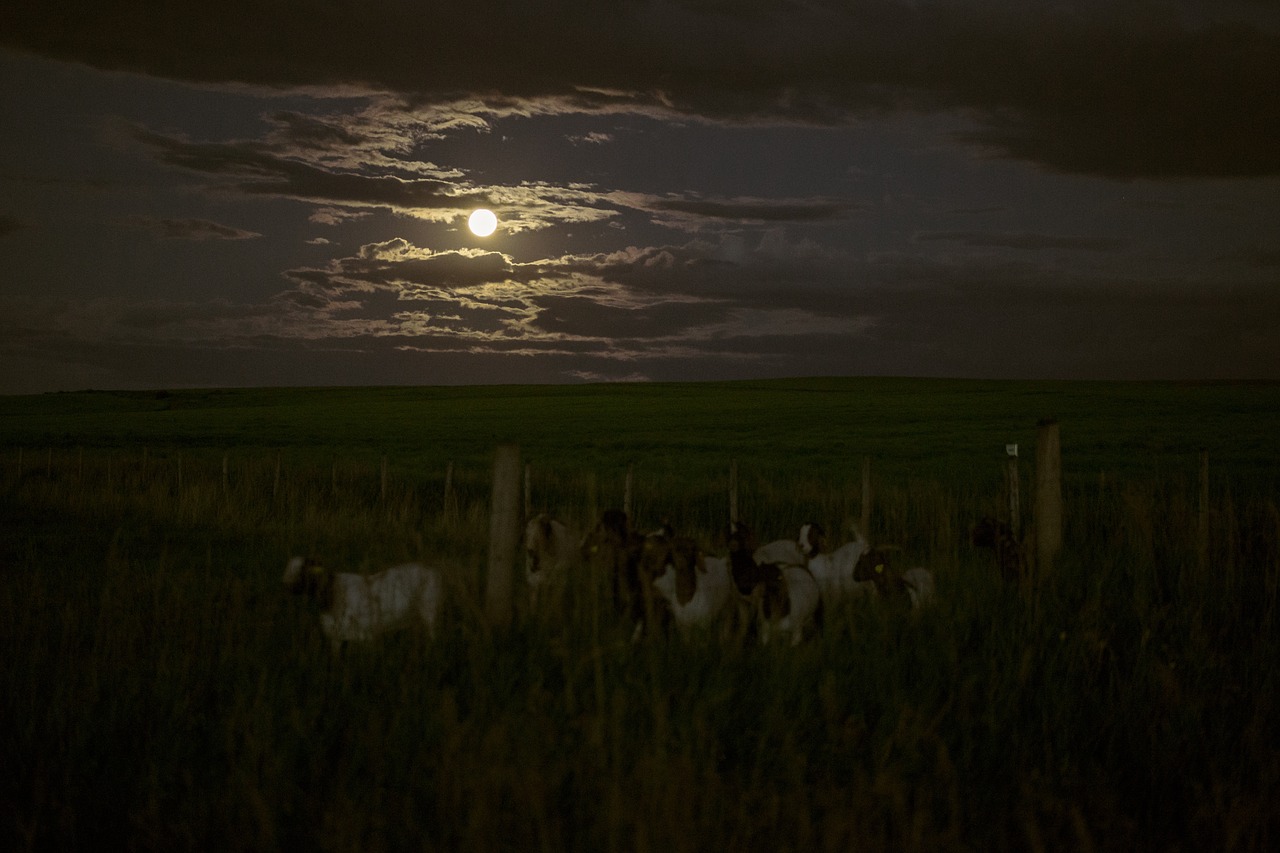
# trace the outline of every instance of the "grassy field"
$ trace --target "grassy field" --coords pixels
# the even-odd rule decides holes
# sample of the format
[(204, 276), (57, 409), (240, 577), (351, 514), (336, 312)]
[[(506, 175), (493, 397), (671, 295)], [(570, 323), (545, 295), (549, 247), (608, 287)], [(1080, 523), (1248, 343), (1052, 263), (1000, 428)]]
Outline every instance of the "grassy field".
[[(819, 379), (725, 384), (79, 393), (0, 398), (0, 839), (4, 848), (571, 850), (1268, 850), (1280, 845), (1280, 510), (1280, 386)], [(872, 536), (936, 571), (941, 601), (920, 615), (871, 605), (829, 615), (823, 634), (797, 649), (729, 647), (710, 638), (660, 638), (632, 646), (605, 606), (602, 578), (577, 577), (559, 612), (495, 632), (479, 617), (493, 447), (516, 440), (531, 468), (533, 505), (580, 524), (622, 499), (623, 477), (633, 467), (635, 516), (643, 527), (666, 518), (705, 541), (727, 520), (728, 465), (738, 461), (741, 515), (770, 539), (812, 518), (835, 530), (857, 515), (863, 458), (873, 460)], [(412, 633), (332, 657), (307, 606), (279, 589), (285, 559), (311, 552), (344, 569), (371, 570), (412, 557), (442, 561), (450, 595), (443, 634), (434, 644)], [(990, 556), (967, 545), (968, 525), (1003, 508), (1004, 444), (1022, 445), (1022, 495), (1029, 499), (1037, 420), (1061, 422), (1066, 541), (1057, 567), (1028, 597), (1000, 586)], [(1210, 457), (1208, 563), (1198, 561), (1198, 459), (1203, 447)]]

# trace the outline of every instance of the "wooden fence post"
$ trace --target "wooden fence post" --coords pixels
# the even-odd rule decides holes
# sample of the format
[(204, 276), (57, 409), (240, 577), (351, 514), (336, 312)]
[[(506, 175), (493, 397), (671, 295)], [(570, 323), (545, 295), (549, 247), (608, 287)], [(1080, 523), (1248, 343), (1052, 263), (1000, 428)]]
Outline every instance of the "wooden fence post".
[(455, 501), (453, 491), (454, 465), (453, 461), (449, 461), (446, 466), (443, 501), (443, 509), (446, 519), (450, 518), (453, 513)]
[(282, 458), (282, 453), (278, 450), (275, 462), (273, 481), (273, 491), (272, 493), (273, 501), (277, 499), (280, 485)]
[(1036, 469), (1035, 530), (1037, 545), (1037, 571), (1043, 578), (1053, 572), (1053, 565), (1062, 543), (1062, 504), (1060, 436), (1058, 422), (1047, 419), (1038, 423), (1036, 455)]
[(229, 452), (225, 452), (222, 461), (222, 485), (224, 495), (229, 492)]
[(871, 475), (871, 456), (865, 456), (863, 461), (862, 476), (862, 483), (859, 530), (862, 536), (870, 537), (870, 525), (872, 498)]
[(532, 509), (533, 505), (532, 500), (532, 477), (531, 464), (526, 462), (523, 469), (523, 517), (527, 519), (531, 518), (533, 514)]
[(739, 521), (738, 488), (738, 468), (737, 459), (731, 461), (729, 476), (729, 486), (728, 493), (729, 503), (729, 515), (730, 523), (735, 524)]
[(599, 498), (598, 476), (596, 470), (590, 470), (587, 475), (587, 482), (586, 486), (587, 496), (587, 510), (588, 518), (593, 520), (598, 518), (601, 512)]
[(1020, 482), (1018, 452), (1018, 444), (1006, 444), (1007, 457), (1006, 470), (1006, 476), (1008, 492), (1010, 527), (1016, 540), (1020, 538)]
[(500, 445), (495, 454), (490, 522), (490, 537), (487, 573), (485, 587), (485, 613), (490, 626), (505, 627), (512, 621), (514, 563), (519, 540), (520, 487), (521, 472), (519, 447), (515, 445)]
[(624, 486), (623, 511), (628, 519), (632, 519), (633, 493), (633, 464), (629, 463), (627, 468)]
[(1207, 449), (1201, 449), (1199, 460), (1199, 490), (1197, 540), (1197, 564), (1200, 571), (1204, 572), (1208, 566), (1209, 542), (1209, 453)]
[(388, 457), (384, 454), (381, 459), (381, 472), (380, 495), (381, 501), (384, 505), (387, 501), (388, 483)]

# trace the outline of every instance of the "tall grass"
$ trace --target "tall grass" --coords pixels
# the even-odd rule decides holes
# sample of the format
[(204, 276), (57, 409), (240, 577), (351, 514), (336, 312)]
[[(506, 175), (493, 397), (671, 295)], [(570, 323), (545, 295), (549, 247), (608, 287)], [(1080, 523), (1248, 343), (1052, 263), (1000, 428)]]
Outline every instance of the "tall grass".
[[(1001, 510), (999, 466), (975, 476), (966, 463), (876, 457), (877, 474), (873, 536), (937, 571), (941, 601), (927, 613), (864, 605), (828, 615), (822, 635), (796, 649), (740, 647), (709, 637), (655, 639), (633, 646), (608, 611), (604, 578), (576, 577), (557, 612), (494, 633), (481, 620), (480, 572), (486, 558), (488, 466), (459, 463), (452, 505), (444, 501), (444, 450), (421, 466), (394, 458), (384, 499), (378, 451), (361, 455), (252, 444), (233, 449), (223, 478), (224, 445), (150, 443), (144, 460), (140, 444), (58, 448), (4, 468), (0, 512), (0, 842), (13, 849), (131, 846), (138, 848), (528, 850), (804, 850), (1273, 849), (1280, 841), (1279, 514), (1270, 473), (1214, 472), (1208, 564), (1198, 563), (1195, 459), (1162, 452), (1140, 468), (1067, 462), (1065, 546), (1059, 564), (1030, 597), (1001, 586), (989, 556), (967, 546), (967, 528), (977, 516)], [(450, 599), (443, 632), (434, 644), (413, 632), (333, 657), (307, 604), (284, 596), (279, 581), (286, 557), (319, 553), (339, 567), (369, 571), (402, 559), (442, 557)], [(727, 454), (677, 447), (646, 455), (641, 447), (534, 466), (535, 505), (580, 523), (621, 499), (621, 472), (634, 460), (636, 516), (646, 525), (666, 517), (708, 542), (726, 516)], [(740, 457), (741, 513), (771, 537), (813, 517), (835, 530), (859, 513), (855, 479), (798, 464), (782, 447)]]

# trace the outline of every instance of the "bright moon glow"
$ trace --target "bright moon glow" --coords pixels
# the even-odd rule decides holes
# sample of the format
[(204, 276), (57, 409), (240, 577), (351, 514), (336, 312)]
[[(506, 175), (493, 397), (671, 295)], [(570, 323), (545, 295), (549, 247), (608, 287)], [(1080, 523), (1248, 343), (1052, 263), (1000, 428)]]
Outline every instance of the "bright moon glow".
[(495, 214), (489, 210), (485, 209), (478, 209), (471, 213), (468, 222), (469, 229), (477, 236), (484, 237), (490, 236), (496, 229), (497, 225), (497, 218)]

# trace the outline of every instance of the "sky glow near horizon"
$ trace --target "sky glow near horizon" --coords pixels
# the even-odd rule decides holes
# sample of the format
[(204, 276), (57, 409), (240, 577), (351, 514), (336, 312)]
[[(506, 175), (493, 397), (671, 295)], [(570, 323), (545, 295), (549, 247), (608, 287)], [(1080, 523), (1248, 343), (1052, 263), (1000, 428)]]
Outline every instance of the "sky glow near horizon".
[[(1011, 378), (1280, 378), (1280, 2), (1066, 2), (1045, 10), (1018, 2), (647, 2), (531, 4), (478, 3), (442, 11), (392, 2), (163, 5), (156, 0), (87, 5), (73, 16), (20, 0), (0, 12), (0, 152), (0, 394), (83, 388), (682, 380), (817, 375), (900, 375)], [(482, 239), (466, 226), (473, 209), (494, 210), (501, 227)]]

